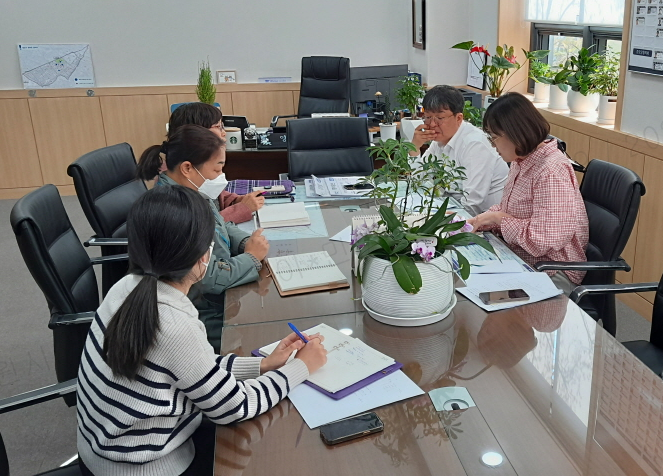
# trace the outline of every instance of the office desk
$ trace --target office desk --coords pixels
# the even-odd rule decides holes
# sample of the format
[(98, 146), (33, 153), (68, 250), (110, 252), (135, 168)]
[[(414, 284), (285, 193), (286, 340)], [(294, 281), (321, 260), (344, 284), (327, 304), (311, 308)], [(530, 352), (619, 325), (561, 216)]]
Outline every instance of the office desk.
[[(403, 371), (425, 391), (448, 386), (465, 386), (478, 406), (464, 411), (436, 412), (427, 395), (386, 406), (375, 410), (385, 423), (384, 432), (330, 448), (321, 442), (318, 430), (310, 430), (287, 399), (255, 420), (217, 428), (215, 475), (290, 475), (294, 474), (339, 475), (516, 475), (658, 475), (663, 465), (663, 381), (564, 296), (517, 308), (488, 314), (469, 301), (460, 300), (448, 318), (433, 325), (414, 328), (399, 328), (378, 323), (364, 312), (352, 310), (342, 302), (330, 312), (335, 294), (303, 295), (320, 305), (300, 308), (269, 288), (271, 311), (259, 311), (259, 295), (252, 292), (243, 295), (241, 311), (224, 325), (220, 351), (244, 355), (288, 332), (284, 319), (295, 319), (300, 330), (324, 322), (334, 327), (352, 329), (353, 335), (404, 364)], [(490, 450), (505, 455), (503, 464), (493, 469), (482, 464), (480, 457)], [(337, 212), (329, 204), (326, 217)], [(328, 222), (330, 234), (336, 232)]]

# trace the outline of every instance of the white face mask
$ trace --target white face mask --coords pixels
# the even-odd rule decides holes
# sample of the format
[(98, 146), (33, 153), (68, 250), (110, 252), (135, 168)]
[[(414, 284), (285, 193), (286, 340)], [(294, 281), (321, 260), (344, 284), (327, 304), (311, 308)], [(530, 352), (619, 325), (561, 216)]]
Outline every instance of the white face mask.
[(194, 167), (194, 168), (204, 180), (203, 184), (199, 187), (194, 184), (189, 178), (188, 181), (198, 188), (198, 192), (210, 199), (217, 199), (221, 193), (226, 187), (228, 183), (225, 176), (225, 173), (220, 174), (217, 178), (213, 180), (207, 179)]
[(201, 264), (203, 264), (205, 268), (205, 272), (203, 274), (203, 278), (207, 273), (207, 272), (210, 262), (211, 262), (212, 254), (214, 246), (214, 242), (212, 242), (210, 247), (207, 253), (206, 253), (208, 258), (207, 262), (201, 260)]

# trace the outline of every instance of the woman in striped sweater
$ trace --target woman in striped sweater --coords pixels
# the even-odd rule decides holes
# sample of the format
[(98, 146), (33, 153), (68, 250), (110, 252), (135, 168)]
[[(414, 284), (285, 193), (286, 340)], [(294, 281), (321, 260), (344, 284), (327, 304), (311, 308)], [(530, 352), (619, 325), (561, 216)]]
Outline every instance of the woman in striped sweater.
[[(210, 207), (198, 193), (180, 186), (154, 188), (137, 200), (128, 216), (127, 227), (129, 243), (130, 273), (110, 290), (96, 314), (86, 341), (79, 371), (78, 412), (78, 450), (83, 474), (109, 475), (172, 476), (196, 473), (194, 458), (196, 451), (191, 437), (200, 425), (203, 415), (213, 423), (224, 424), (253, 417), (271, 409), (295, 387), (326, 362), (326, 352), (316, 335), (305, 345), (293, 334), (283, 339), (274, 353), (265, 359), (215, 355), (196, 310), (187, 297), (188, 289), (204, 274), (209, 261), (214, 231), (214, 219)], [(285, 363), (293, 350), (298, 350), (297, 358)]]

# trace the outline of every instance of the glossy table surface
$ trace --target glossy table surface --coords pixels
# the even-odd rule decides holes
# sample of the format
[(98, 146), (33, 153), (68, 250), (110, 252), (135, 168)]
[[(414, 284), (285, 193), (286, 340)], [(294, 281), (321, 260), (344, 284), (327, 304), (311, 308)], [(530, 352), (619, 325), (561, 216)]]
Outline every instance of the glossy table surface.
[[(233, 301), (241, 304), (224, 324), (220, 351), (248, 355), (251, 351), (288, 333), (284, 320), (295, 320), (301, 330), (323, 322), (337, 328), (351, 328), (355, 337), (404, 364), (404, 372), (425, 391), (448, 386), (466, 387), (477, 406), (462, 411), (437, 412), (427, 395), (375, 409), (384, 423), (384, 432), (331, 447), (323, 445), (318, 430), (310, 430), (287, 398), (266, 414), (249, 421), (217, 428), (215, 475), (394, 475), (660, 475), (663, 471), (663, 381), (564, 296), (529, 305), (489, 314), (470, 302), (461, 298), (448, 318), (433, 325), (411, 328), (391, 327), (374, 320), (350, 299), (360, 294), (356, 281), (347, 292), (304, 294), (295, 302), (292, 297), (281, 298), (270, 279), (228, 291), (227, 309), (233, 313)], [(314, 251), (326, 245), (335, 250), (334, 258), (344, 272), (351, 277), (349, 245), (322, 239), (299, 240), (297, 252)], [(338, 211), (338, 202), (325, 204), (324, 213), (330, 236), (351, 222), (351, 214)], [(503, 464), (492, 468), (482, 463), (482, 454), (495, 451), (504, 457)]]

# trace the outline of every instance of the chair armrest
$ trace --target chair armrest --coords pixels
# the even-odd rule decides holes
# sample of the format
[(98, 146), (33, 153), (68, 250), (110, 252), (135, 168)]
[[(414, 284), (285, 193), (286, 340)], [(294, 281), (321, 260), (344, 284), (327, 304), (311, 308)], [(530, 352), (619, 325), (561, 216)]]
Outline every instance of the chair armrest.
[(591, 294), (618, 294), (640, 292), (657, 291), (659, 284), (658, 282), (649, 282), (647, 283), (643, 283), (603, 285), (584, 285), (576, 287), (570, 295), (569, 299), (577, 303), (585, 296)]
[(53, 313), (49, 321), (48, 327), (51, 329), (62, 326), (71, 325), (86, 324), (91, 323), (95, 315), (95, 311), (90, 311), (86, 312), (82, 312), (78, 313), (68, 314)]
[(274, 115), (270, 123), (270, 127), (276, 127), (277, 124), (279, 119), (284, 118), (295, 118), (299, 116), (295, 115), (280, 115), (282, 116), (277, 115), (275, 117)]
[(569, 159), (574, 170), (581, 173), (585, 173), (586, 169), (586, 167), (585, 167), (569, 157)]
[(112, 255), (108, 256), (96, 257), (91, 257), (90, 260), (93, 265), (106, 263), (110, 262), (127, 261), (128, 259), (128, 254), (124, 254)]
[(72, 379), (67, 381), (45, 387), (0, 400), (0, 414), (16, 410), (62, 397), (69, 394), (75, 393), (77, 388), (77, 379)]
[(585, 271), (604, 270), (627, 271), (631, 271), (631, 268), (626, 261), (620, 259), (613, 261), (598, 261), (576, 262), (569, 262), (547, 261), (538, 262), (534, 264), (534, 268), (538, 271), (554, 270), (569, 271)]
[(128, 246), (128, 238), (98, 238), (93, 236), (87, 241), (83, 243), (85, 247), (94, 246)]

